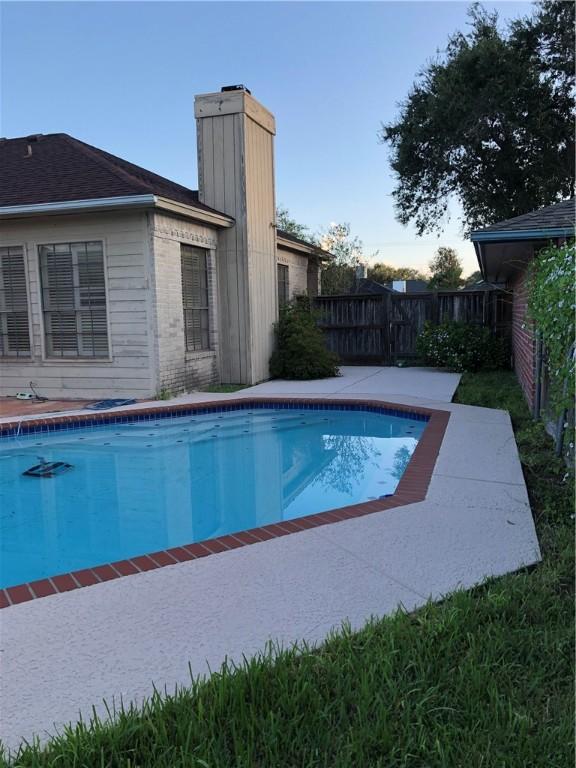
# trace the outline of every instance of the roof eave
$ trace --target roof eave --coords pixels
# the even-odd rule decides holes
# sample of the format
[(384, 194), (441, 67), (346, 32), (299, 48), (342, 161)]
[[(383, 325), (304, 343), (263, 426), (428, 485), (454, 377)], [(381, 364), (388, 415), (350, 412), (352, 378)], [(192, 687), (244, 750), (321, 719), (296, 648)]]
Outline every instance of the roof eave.
[(292, 251), (298, 253), (304, 254), (310, 257), (314, 257), (324, 261), (328, 261), (333, 258), (332, 254), (312, 244), (306, 244), (289, 239), (285, 239), (281, 235), (277, 234), (277, 245), (283, 249)]
[(540, 240), (550, 238), (574, 236), (574, 227), (557, 227), (553, 228), (548, 228), (525, 230), (505, 230), (485, 231), (483, 230), (473, 231), (470, 236), (472, 243), (491, 242), (499, 242), (513, 240)]
[(43, 215), (116, 210), (121, 209), (148, 208), (153, 207), (186, 217), (215, 227), (228, 228), (234, 226), (234, 219), (218, 212), (196, 207), (151, 194), (64, 201), (10, 206), (0, 206), (0, 219), (18, 218)]
[(143, 194), (118, 197), (114, 197), (66, 201), (6, 206), (0, 206), (0, 218), (16, 218), (32, 216), (80, 212), (96, 210), (114, 210), (120, 208), (138, 208), (154, 206), (157, 198), (151, 194)]
[(156, 199), (155, 207), (165, 211), (198, 221), (202, 223), (221, 228), (229, 228), (235, 225), (235, 219), (217, 211), (200, 208), (166, 198), (157, 196)]
[(477, 241), (473, 241), (475, 251), (480, 271), (482, 276), (484, 280), (487, 280), (487, 274), (485, 261), (484, 257), (484, 253), (482, 247), (482, 243)]

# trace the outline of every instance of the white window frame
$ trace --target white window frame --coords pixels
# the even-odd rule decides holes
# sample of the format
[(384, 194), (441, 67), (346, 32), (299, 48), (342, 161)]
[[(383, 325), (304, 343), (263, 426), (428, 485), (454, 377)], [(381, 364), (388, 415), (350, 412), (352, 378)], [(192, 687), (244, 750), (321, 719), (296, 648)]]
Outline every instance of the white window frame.
[[(25, 242), (2, 242), (0, 249), (4, 248), (11, 249), (21, 249), (24, 270), (24, 274), (26, 297), (26, 305), (28, 328), (29, 350), (27, 354), (7, 354), (4, 350), (4, 346), (0, 352), (0, 359), (6, 364), (10, 362), (27, 363), (34, 361), (33, 322), (31, 303), (27, 248)], [(0, 310), (0, 325), (3, 324), (3, 315), (10, 314)]]
[[(277, 262), (276, 288), (278, 308), (284, 306), (290, 302), (290, 272), (289, 265), (281, 262)], [(283, 280), (283, 284), (285, 287), (286, 296), (284, 301), (281, 301), (280, 292), (280, 282), (279, 278), (280, 272), (280, 268), (285, 269), (285, 280)]]
[[(35, 263), (37, 285), (38, 315), (40, 330), (41, 354), (42, 362), (48, 365), (96, 365), (113, 363), (112, 338), (111, 330), (110, 307), (107, 243), (106, 237), (101, 234), (90, 232), (74, 232), (55, 239), (44, 239), (35, 241), (33, 245), (36, 254)], [(106, 315), (106, 324), (108, 343), (108, 355), (100, 357), (76, 356), (54, 356), (49, 354), (46, 335), (46, 327), (43, 294), (41, 259), (40, 251), (41, 247), (88, 242), (98, 242), (102, 245)]]
[[(214, 350), (213, 349), (211, 338), (212, 326), (212, 315), (211, 313), (213, 300), (211, 288), (211, 251), (207, 249), (192, 243), (180, 242), (180, 266), (182, 285), (182, 303), (184, 344), (186, 355), (192, 355), (205, 354)], [(185, 307), (183, 277), (183, 248), (189, 248), (202, 251), (204, 255), (206, 276), (206, 306), (190, 307)], [(206, 312), (207, 322), (206, 335), (207, 333), (207, 346), (189, 347), (186, 330), (186, 312)], [(202, 334), (202, 329), (200, 324), (200, 330)]]

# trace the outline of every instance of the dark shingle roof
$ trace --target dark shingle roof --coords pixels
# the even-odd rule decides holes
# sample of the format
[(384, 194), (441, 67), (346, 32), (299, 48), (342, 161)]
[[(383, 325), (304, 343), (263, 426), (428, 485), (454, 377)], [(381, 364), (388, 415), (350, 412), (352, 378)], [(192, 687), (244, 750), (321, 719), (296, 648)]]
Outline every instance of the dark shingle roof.
[(554, 232), (561, 229), (566, 230), (573, 230), (575, 223), (575, 199), (573, 198), (512, 218), (505, 220), (475, 231), (471, 235), (472, 240), (481, 239), (492, 234), (500, 234), (527, 233), (533, 232), (535, 237), (545, 235), (549, 232)]
[(484, 290), (492, 290), (494, 286), (490, 282), (483, 280), (476, 281), (477, 282), (463, 286), (459, 291), (466, 292)]
[(277, 236), (281, 238), (304, 246), (311, 247), (315, 248), (319, 253), (324, 254), (331, 256), (332, 254), (319, 246), (316, 243), (299, 238), (288, 232), (277, 228)]
[(199, 202), (197, 192), (65, 134), (61, 133), (0, 140), (0, 207), (152, 194), (208, 211), (219, 213)]
[(384, 285), (394, 291), (398, 292), (393, 285), (394, 282), (405, 282), (406, 293), (425, 292), (429, 291), (428, 283), (424, 280), (416, 279), (408, 279), (404, 280), (400, 279), (399, 280), (387, 281)]
[[(201, 210), (224, 215), (200, 202), (197, 190), (192, 190), (150, 171), (63, 133), (59, 133), (0, 140), (0, 207), (41, 204), (151, 194), (189, 205)], [(278, 230), (278, 235), (284, 239), (310, 247), (316, 245), (298, 238), (287, 232)], [(318, 247), (320, 254), (327, 252)]]
[(368, 278), (361, 278), (356, 280), (350, 292), (352, 294), (381, 294), (394, 293), (395, 291), (391, 288), (385, 285), (372, 280)]

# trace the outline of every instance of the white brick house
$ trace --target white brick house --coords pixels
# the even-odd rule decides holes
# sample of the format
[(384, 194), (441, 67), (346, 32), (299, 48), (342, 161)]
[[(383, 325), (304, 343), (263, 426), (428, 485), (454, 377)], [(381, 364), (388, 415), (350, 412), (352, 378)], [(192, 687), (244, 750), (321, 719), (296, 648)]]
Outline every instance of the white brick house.
[(204, 387), (212, 383), (253, 383), (266, 379), (279, 303), (298, 293), (318, 293), (321, 260), (330, 256), (313, 245), (276, 229), (273, 148), (274, 117), (242, 87), (196, 97), (199, 191), (193, 191), (62, 133), (0, 140), (0, 395), (12, 395), (34, 383), (39, 392), (50, 398), (148, 397), (164, 389), (175, 393)]

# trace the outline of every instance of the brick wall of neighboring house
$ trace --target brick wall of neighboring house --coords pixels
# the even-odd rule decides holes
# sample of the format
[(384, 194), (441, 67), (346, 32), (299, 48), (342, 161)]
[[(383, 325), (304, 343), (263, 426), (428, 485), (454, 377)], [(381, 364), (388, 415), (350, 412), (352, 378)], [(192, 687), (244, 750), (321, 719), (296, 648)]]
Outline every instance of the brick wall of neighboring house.
[(527, 277), (527, 270), (522, 270), (508, 285), (513, 291), (512, 328), (512, 345), (514, 368), (530, 408), (534, 405), (535, 389), (535, 336), (533, 326), (527, 315), (528, 294)]

